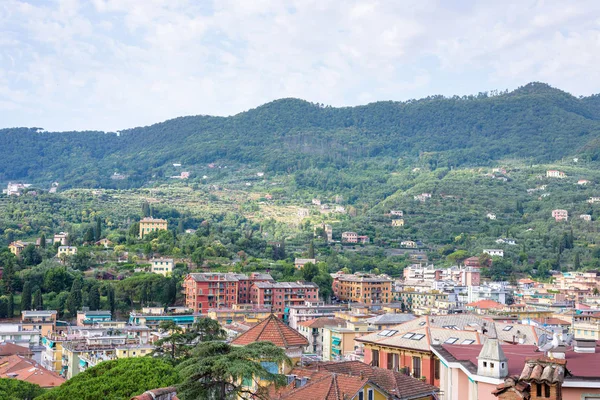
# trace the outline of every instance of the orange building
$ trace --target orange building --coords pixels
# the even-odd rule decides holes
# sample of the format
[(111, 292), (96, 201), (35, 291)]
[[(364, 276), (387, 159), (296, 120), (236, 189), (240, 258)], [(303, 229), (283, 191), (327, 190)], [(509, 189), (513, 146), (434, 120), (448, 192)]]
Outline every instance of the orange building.
[(163, 230), (167, 230), (167, 220), (149, 217), (140, 220), (139, 225), (139, 235), (142, 239), (144, 235), (156, 231)]
[(334, 295), (340, 300), (345, 301), (362, 303), (366, 304), (389, 303), (393, 301), (392, 290), (392, 285), (393, 281), (388, 275), (378, 275), (362, 273), (350, 274), (337, 273), (332, 275), (333, 281), (332, 287)]

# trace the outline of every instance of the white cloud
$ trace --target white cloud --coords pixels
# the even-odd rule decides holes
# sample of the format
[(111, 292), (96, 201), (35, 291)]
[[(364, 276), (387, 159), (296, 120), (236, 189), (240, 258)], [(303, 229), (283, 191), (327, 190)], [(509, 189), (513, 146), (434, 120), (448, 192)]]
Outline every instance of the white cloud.
[(577, 2), (520, 0), (500, 2), (448, 2), (440, 0), (386, 0), (372, 1), (306, 0), (201, 1), (191, 0), (111, 0), (39, 2), (8, 0), (0, 3), (0, 112), (5, 126), (42, 126), (48, 129), (118, 129), (147, 124), (182, 115), (197, 114), (229, 115), (280, 97), (296, 97), (333, 105), (350, 105), (379, 100), (402, 100), (440, 93), (449, 95), (515, 87), (537, 79), (580, 95), (600, 92), (600, 19), (600, 3), (594, 0), (582, 0)]

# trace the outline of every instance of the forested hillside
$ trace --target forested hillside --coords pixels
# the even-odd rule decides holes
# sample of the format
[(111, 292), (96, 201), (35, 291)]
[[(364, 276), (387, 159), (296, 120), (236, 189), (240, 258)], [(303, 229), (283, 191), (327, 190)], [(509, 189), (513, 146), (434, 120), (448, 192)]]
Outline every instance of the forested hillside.
[[(212, 162), (252, 165), (270, 172), (297, 174), (298, 185), (323, 186), (323, 182), (306, 178), (306, 172), (311, 169), (369, 169), (369, 165), (394, 162), (400, 159), (425, 162), (432, 168), (490, 164), (499, 159), (520, 158), (530, 163), (547, 162), (576, 154), (582, 159), (596, 160), (600, 146), (600, 97), (579, 98), (541, 83), (532, 83), (511, 92), (449, 98), (438, 96), (404, 102), (379, 102), (357, 107), (333, 108), (296, 99), (281, 99), (231, 117), (190, 116), (178, 118), (150, 126), (124, 130), (120, 134), (99, 132), (46, 132), (39, 128), (16, 128), (0, 130), (0, 181), (30, 181), (43, 185), (58, 180), (63, 187), (139, 187), (151, 180), (168, 176), (172, 163), (182, 163), (189, 171)], [(127, 179), (119, 180), (109, 179), (114, 172), (127, 175)]]

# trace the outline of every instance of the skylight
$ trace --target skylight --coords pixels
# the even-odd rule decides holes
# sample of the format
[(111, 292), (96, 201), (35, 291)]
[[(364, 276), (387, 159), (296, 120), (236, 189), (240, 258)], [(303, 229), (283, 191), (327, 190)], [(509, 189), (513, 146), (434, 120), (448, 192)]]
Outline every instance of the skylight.
[(512, 326), (508, 325), (510, 326), (505, 326), (503, 329), (503, 331), (509, 331), (514, 327)]
[(420, 326), (424, 326), (426, 323), (426, 321), (423, 321), (419, 323)]
[(456, 343), (459, 339), (455, 337), (451, 337), (447, 339), (444, 343), (447, 344), (452, 344)]
[(416, 335), (412, 336), (411, 340), (420, 340), (426, 335), (422, 334), (414, 334)]
[(461, 345), (469, 345), (474, 343), (475, 342), (474, 340), (466, 339), (461, 342)]
[(401, 337), (408, 339), (410, 339), (413, 335), (414, 337), (414, 333), (407, 333)]
[(379, 331), (378, 336), (387, 336), (390, 331), (388, 330), (384, 330), (380, 332)]

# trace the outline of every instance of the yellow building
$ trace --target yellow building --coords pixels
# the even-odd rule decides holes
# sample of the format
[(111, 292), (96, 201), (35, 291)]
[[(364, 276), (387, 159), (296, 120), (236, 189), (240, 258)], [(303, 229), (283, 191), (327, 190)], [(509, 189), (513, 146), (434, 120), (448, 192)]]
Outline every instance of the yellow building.
[(366, 322), (347, 322), (345, 326), (325, 326), (323, 329), (323, 354), (322, 356), (324, 361), (341, 360), (346, 358), (354, 354), (360, 354), (362, 346), (354, 340), (371, 332), (375, 329), (370, 328)]
[(392, 220), (392, 226), (395, 227), (403, 227), (404, 225), (404, 219), (395, 219), (397, 220)]
[(392, 290), (392, 285), (393, 281), (388, 275), (379, 275), (363, 273), (349, 274), (338, 273), (332, 274), (333, 282), (332, 286), (334, 294), (339, 300), (353, 302), (368, 304), (389, 303), (393, 301)]
[(250, 304), (235, 304), (230, 308), (214, 308), (208, 310), (207, 315), (210, 318), (217, 321), (222, 324), (229, 324), (236, 322), (256, 324), (263, 320), (271, 315), (271, 311), (270, 308), (264, 308)]
[(21, 324), (24, 331), (38, 330), (42, 336), (47, 336), (54, 332), (56, 328), (56, 323), (57, 311), (53, 310), (37, 311), (23, 310), (22, 315)]
[(59, 258), (64, 255), (65, 256), (71, 256), (77, 254), (77, 247), (73, 246), (59, 246), (57, 255)]
[(63, 375), (64, 371), (63, 366), (63, 344), (68, 341), (73, 341), (64, 336), (62, 336), (51, 334), (42, 338), (41, 342), (44, 349), (41, 358), (41, 365), (45, 368), (49, 370)]
[(153, 273), (160, 274), (166, 277), (172, 275), (173, 270), (174, 266), (174, 259), (166, 259), (160, 258), (158, 259), (151, 259), (151, 272)]
[(146, 234), (156, 231), (163, 230), (167, 230), (167, 221), (163, 219), (159, 219), (150, 217), (146, 217), (139, 221), (139, 237), (142, 238)]
[(19, 257), (21, 253), (25, 248), (28, 244), (21, 241), (15, 241), (11, 243), (10, 243), (8, 247), (11, 253), (18, 257)]

